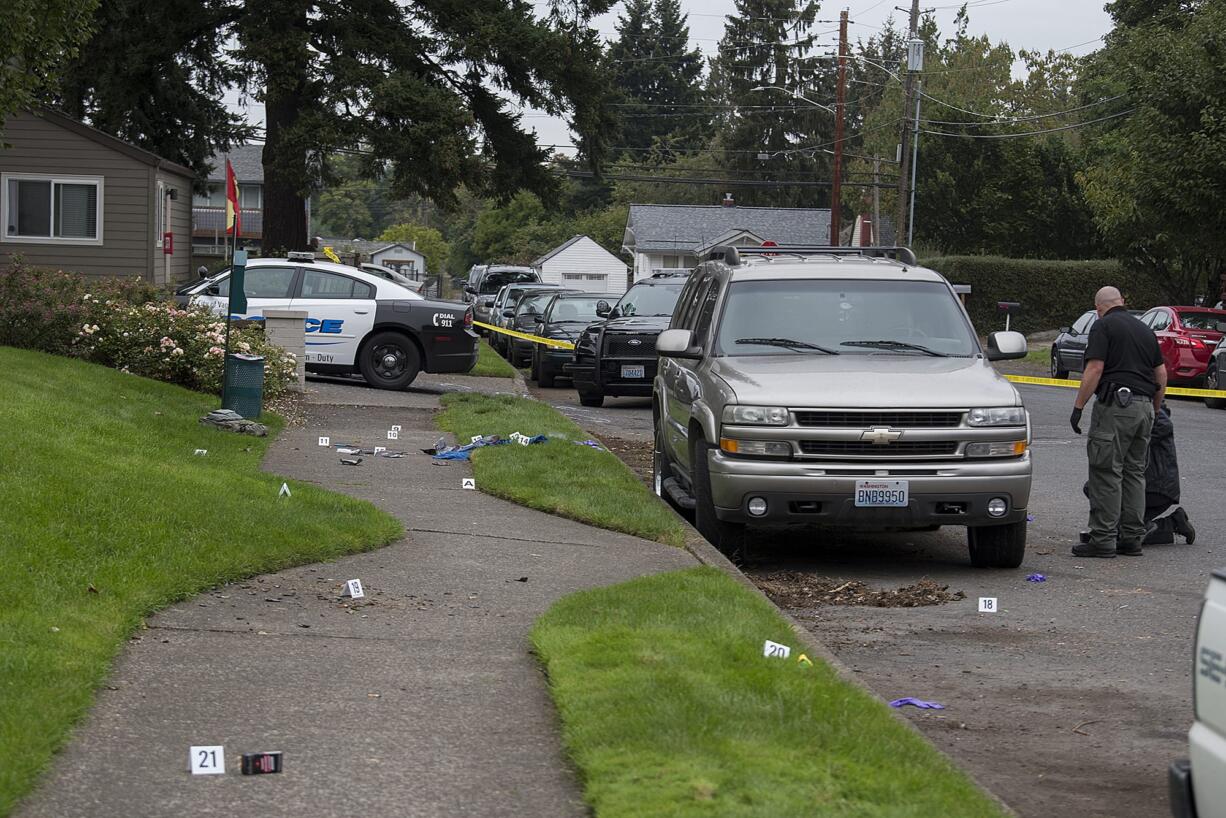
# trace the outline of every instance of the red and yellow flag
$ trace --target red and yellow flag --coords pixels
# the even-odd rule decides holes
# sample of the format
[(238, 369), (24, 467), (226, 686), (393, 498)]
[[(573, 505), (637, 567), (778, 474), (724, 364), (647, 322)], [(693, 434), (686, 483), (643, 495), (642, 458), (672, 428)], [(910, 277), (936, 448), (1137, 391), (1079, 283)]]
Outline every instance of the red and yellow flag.
[(239, 206), (237, 181), (231, 163), (227, 157), (226, 164), (226, 232), (233, 230), (233, 234), (236, 238), (241, 230), (241, 216)]

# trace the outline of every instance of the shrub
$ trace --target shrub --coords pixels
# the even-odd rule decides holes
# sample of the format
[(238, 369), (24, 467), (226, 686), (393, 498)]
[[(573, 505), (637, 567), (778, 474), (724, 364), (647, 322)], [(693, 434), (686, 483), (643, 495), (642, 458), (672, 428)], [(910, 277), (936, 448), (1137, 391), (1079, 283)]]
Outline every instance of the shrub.
[(1011, 319), (1011, 328), (1026, 333), (1036, 332), (1069, 325), (1084, 311), (1092, 308), (1094, 294), (1101, 287), (1108, 284), (1120, 287), (1130, 308), (1147, 308), (1162, 301), (1163, 297), (1153, 281), (1141, 273), (1127, 271), (1114, 260), (1059, 261), (981, 256), (950, 256), (921, 259), (922, 264), (943, 274), (951, 283), (972, 285), (972, 293), (967, 299), (967, 309), (977, 330), (982, 334), (1004, 328), (1004, 316), (996, 311), (998, 301), (1016, 301), (1022, 303), (1022, 312)]
[[(0, 273), (0, 344), (77, 357), (123, 371), (209, 393), (220, 394), (225, 336), (225, 320), (205, 308), (183, 309), (166, 300), (155, 288), (138, 279), (89, 279), (73, 274), (30, 267), (17, 263)], [(264, 395), (274, 398), (282, 393), (296, 377), (294, 356), (266, 342), (262, 327), (233, 325), (230, 336), (231, 351), (262, 355), (265, 359)]]

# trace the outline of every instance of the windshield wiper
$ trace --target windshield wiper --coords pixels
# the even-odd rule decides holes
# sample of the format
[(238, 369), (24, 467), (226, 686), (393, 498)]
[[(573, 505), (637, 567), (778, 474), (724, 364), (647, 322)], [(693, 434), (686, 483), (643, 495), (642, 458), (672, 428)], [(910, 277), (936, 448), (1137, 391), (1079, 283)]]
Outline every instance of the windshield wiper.
[(906, 350), (912, 350), (936, 357), (949, 357), (949, 355), (918, 344), (894, 340), (858, 340), (856, 341), (844, 341), (839, 345), (857, 347), (869, 347), (881, 349)]
[(734, 341), (738, 344), (747, 344), (775, 346), (797, 350), (804, 349), (818, 351), (832, 355), (839, 355), (838, 351), (807, 342), (784, 338), (741, 338)]

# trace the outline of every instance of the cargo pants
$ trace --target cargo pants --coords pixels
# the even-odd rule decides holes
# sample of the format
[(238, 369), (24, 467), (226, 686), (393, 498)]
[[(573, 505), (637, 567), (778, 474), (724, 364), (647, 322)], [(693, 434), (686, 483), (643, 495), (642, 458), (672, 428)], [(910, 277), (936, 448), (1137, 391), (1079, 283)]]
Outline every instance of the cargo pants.
[(1145, 474), (1150, 436), (1154, 420), (1154, 409), (1151, 399), (1136, 396), (1127, 408), (1095, 400), (1087, 441), (1089, 476), (1088, 481), (1090, 545), (1099, 552), (1115, 551), (1118, 537), (1121, 544), (1139, 544), (1145, 534)]

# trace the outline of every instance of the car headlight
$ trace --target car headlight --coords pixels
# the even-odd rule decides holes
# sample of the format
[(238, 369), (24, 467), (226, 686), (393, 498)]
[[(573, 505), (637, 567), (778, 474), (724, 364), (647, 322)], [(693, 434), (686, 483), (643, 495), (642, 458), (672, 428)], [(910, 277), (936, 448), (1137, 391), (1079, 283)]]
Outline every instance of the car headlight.
[(789, 421), (789, 413), (786, 408), (778, 407), (735, 405), (725, 406), (722, 422), (737, 425), (771, 425), (780, 426), (787, 425)]
[(991, 457), (1014, 457), (1024, 455), (1028, 447), (1027, 441), (1021, 440), (1017, 441), (975, 442), (966, 444), (965, 455), (970, 458)]
[(781, 457), (790, 457), (792, 453), (791, 443), (784, 441), (762, 441), (721, 438), (720, 443), (721, 450), (728, 453), (746, 455)]
[(967, 418), (968, 425), (976, 427), (991, 426), (1025, 426), (1027, 421), (1026, 410), (1022, 407), (991, 407), (989, 408), (977, 408), (969, 410)]

